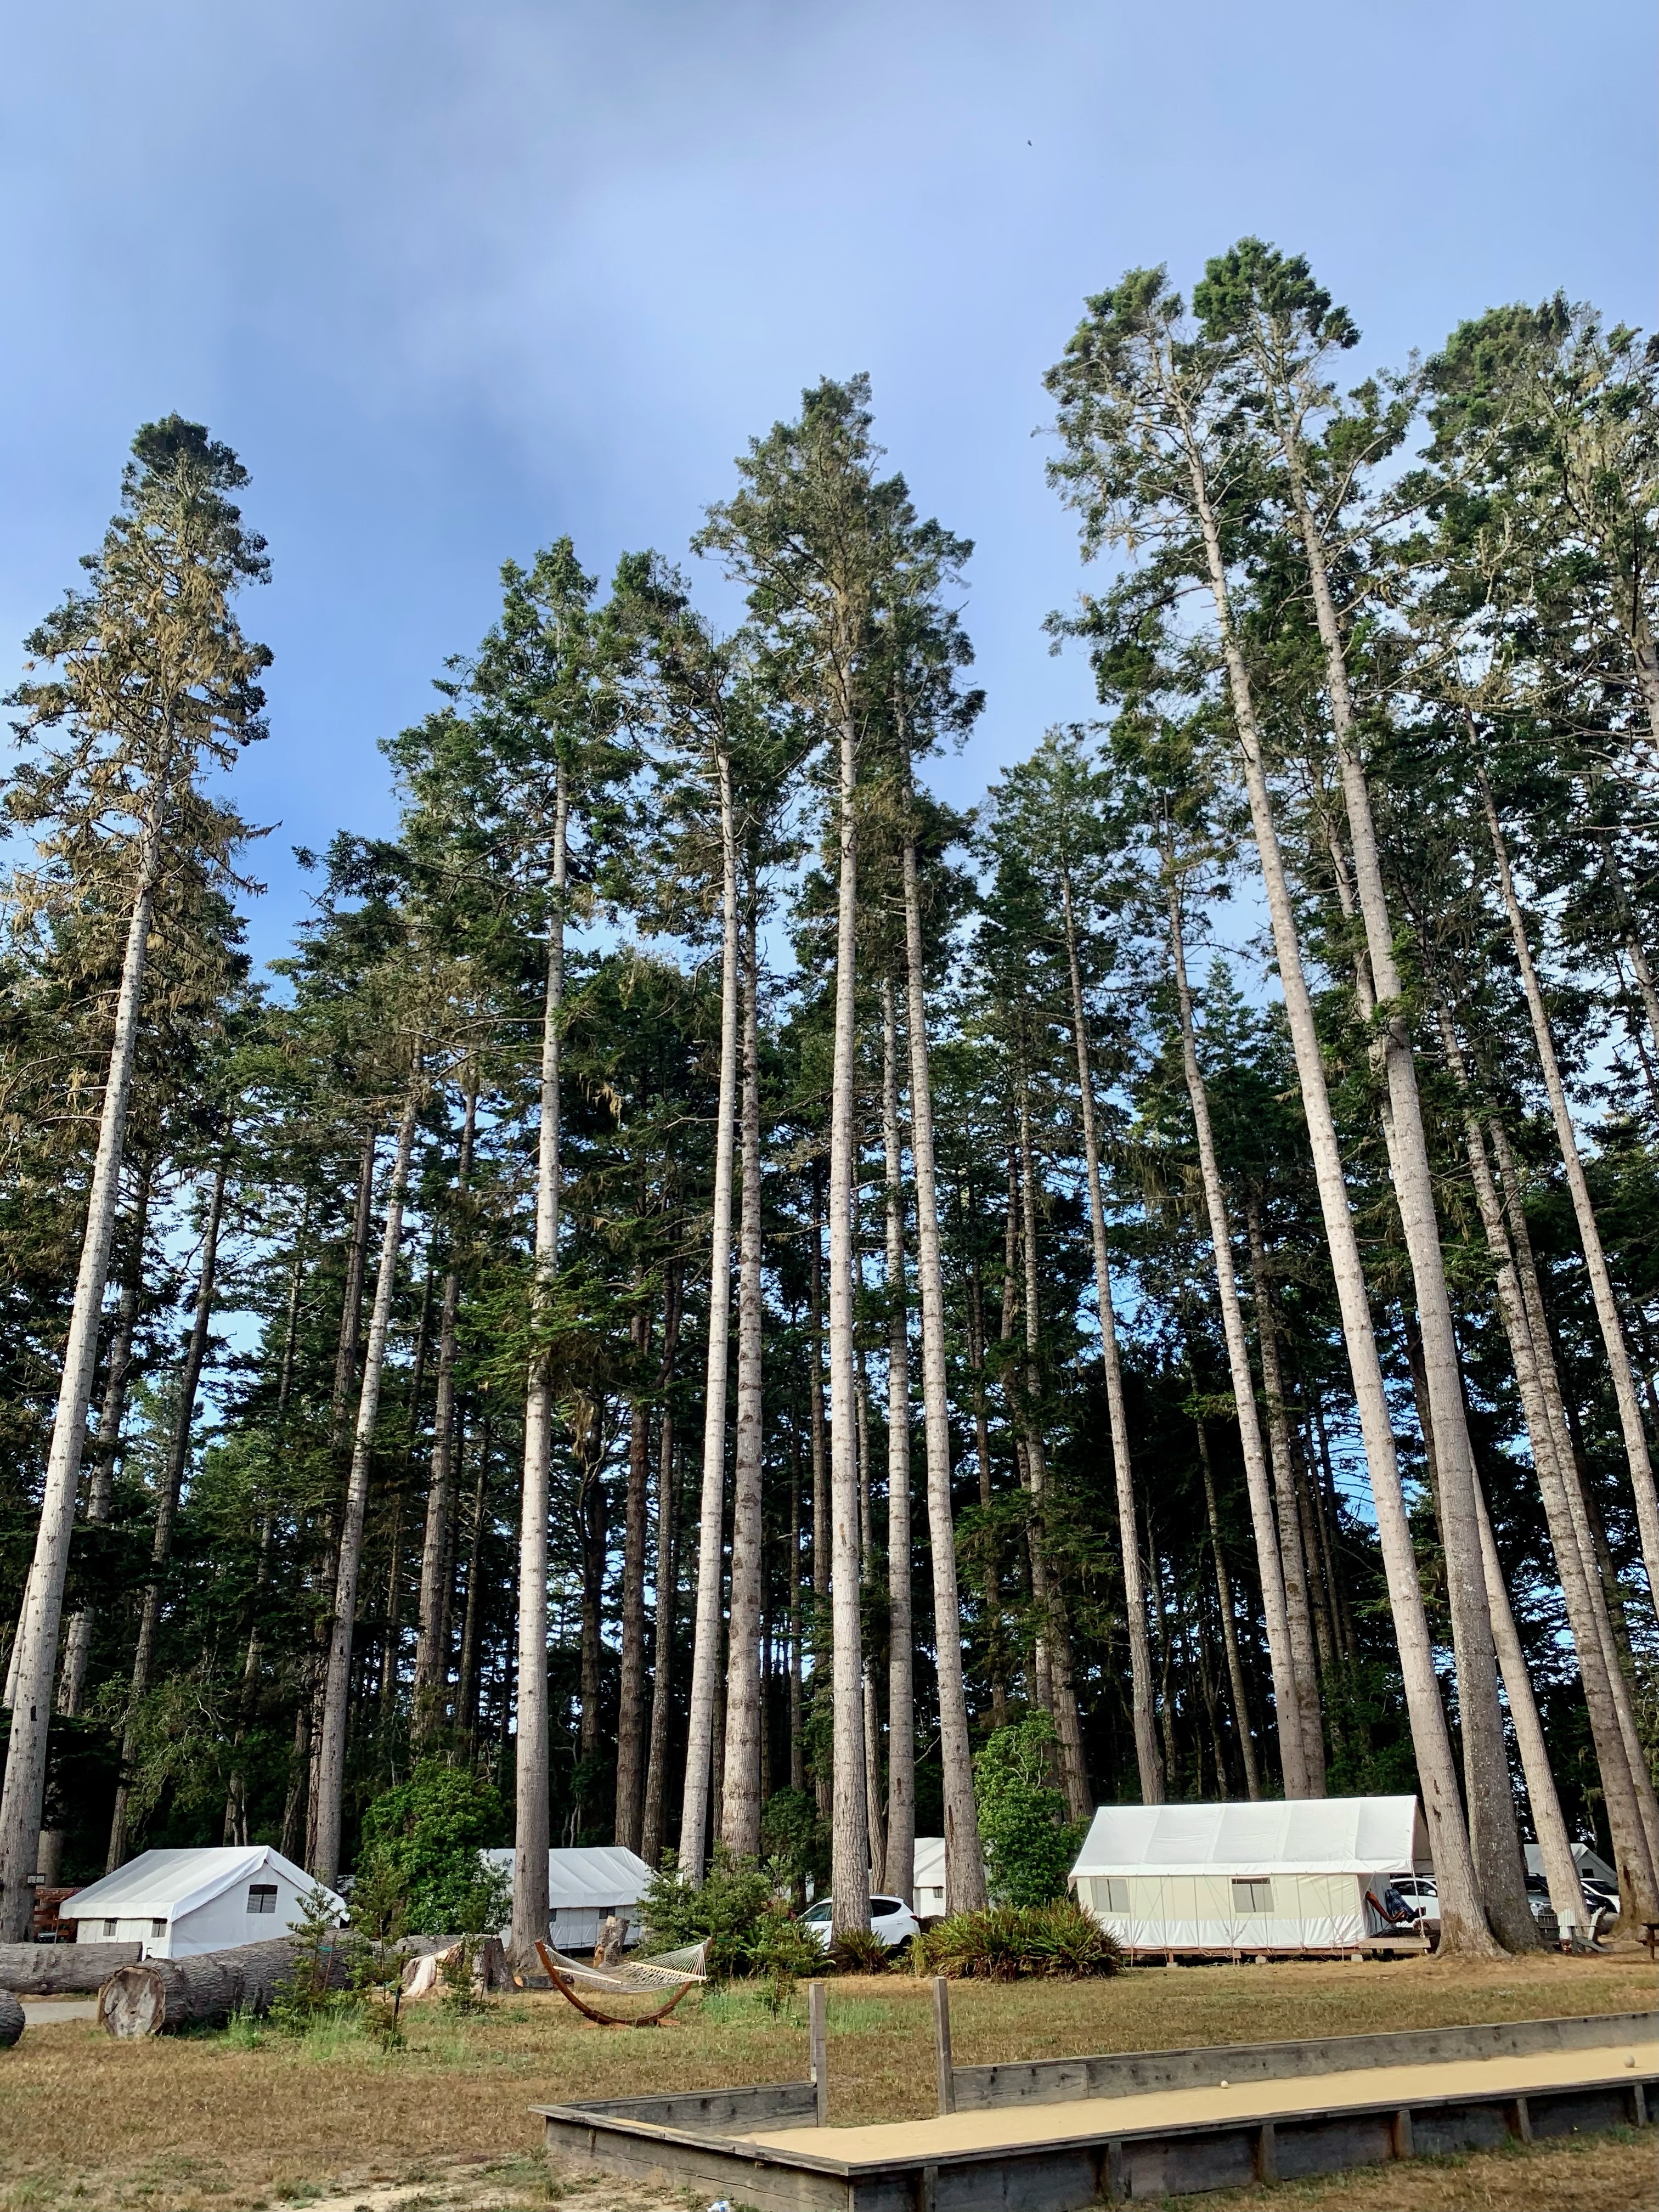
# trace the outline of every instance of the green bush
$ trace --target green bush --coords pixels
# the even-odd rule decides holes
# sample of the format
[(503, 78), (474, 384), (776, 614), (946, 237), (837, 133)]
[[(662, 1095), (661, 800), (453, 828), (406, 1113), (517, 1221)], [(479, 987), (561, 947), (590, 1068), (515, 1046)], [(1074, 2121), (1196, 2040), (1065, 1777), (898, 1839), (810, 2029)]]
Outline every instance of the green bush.
[(830, 1946), (830, 1956), (835, 1965), (843, 1972), (858, 1974), (871, 1974), (886, 1972), (890, 1960), (885, 1943), (872, 1929), (852, 1928), (836, 1939)]
[(705, 1970), (712, 1980), (763, 1974), (780, 1984), (822, 1968), (823, 1958), (815, 1943), (790, 1917), (769, 1874), (751, 1860), (735, 1857), (724, 1846), (717, 1848), (702, 1884), (694, 1887), (681, 1880), (674, 1854), (667, 1854), (641, 1900), (645, 1954), (674, 1950), (696, 1943), (706, 1943)]
[(957, 1914), (937, 1923), (912, 1941), (912, 1961), (917, 1973), (1002, 1980), (1026, 1978), (1077, 1979), (1116, 1972), (1121, 1958), (1116, 1941), (1085, 1910), (1068, 1899), (1033, 1906), (994, 1905), (983, 1912)]
[(510, 1914), (510, 1880), (499, 1869), (485, 1866), (479, 1851), (501, 1842), (507, 1828), (504, 1807), (493, 1784), (472, 1770), (432, 1759), (420, 1762), (408, 1780), (380, 1796), (364, 1814), (357, 1878), (390, 1881), (406, 1900), (407, 1925), (425, 1935), (498, 1933)]
[(975, 1795), (991, 1894), (995, 1903), (1030, 1907), (1062, 1897), (1081, 1838), (1082, 1826), (1066, 1822), (1064, 1798), (1052, 1782), (1053, 1757), (1057, 1741), (1053, 1721), (1038, 1711), (994, 1733), (974, 1759)]

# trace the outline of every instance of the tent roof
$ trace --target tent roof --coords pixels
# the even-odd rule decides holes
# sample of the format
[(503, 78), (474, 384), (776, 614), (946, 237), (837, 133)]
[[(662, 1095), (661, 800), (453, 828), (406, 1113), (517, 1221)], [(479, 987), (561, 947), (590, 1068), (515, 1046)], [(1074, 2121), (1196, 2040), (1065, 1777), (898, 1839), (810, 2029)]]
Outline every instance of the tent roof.
[[(550, 1906), (566, 1908), (608, 1908), (637, 1902), (653, 1877), (650, 1867), (638, 1854), (621, 1845), (594, 1845), (550, 1849), (549, 1854)], [(484, 1853), (489, 1861), (511, 1874), (514, 1855), (511, 1850), (495, 1850)]]
[[(148, 1850), (64, 1902), (59, 1917), (181, 1918), (236, 1886), (269, 1870), (280, 1873), (302, 1892), (311, 1887), (311, 1878), (270, 1846), (205, 1847)], [(343, 1901), (331, 1892), (326, 1893), (343, 1917), (347, 1911)]]
[(1279, 1801), (1243, 1803), (1104, 1807), (1097, 1812), (1072, 1872), (1076, 1875), (1291, 1872), (1370, 1874), (1404, 1871), (1429, 1860), (1427, 1836), (1414, 1796), (1390, 1797)]

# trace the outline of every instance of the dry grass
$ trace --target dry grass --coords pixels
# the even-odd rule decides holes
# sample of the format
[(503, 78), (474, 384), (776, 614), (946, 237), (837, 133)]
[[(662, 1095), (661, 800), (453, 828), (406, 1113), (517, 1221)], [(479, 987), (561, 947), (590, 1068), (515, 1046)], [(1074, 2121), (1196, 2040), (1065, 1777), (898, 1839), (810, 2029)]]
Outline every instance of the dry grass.
[[(804, 2076), (807, 2064), (803, 2019), (773, 2020), (757, 2003), (724, 2001), (650, 2032), (599, 2031), (550, 1995), (503, 2001), (478, 2019), (451, 2020), (429, 2006), (410, 2013), (407, 2048), (389, 2055), (360, 2035), (293, 2042), (262, 2033), (117, 2044), (82, 2022), (32, 2029), (0, 2062), (0, 2212), (244, 2212), (289, 2204), (416, 2212), (562, 2203), (566, 2212), (613, 2212), (626, 2193), (550, 2181), (538, 2159), (531, 2104)], [(951, 1996), (957, 2063), (1632, 2009), (1654, 2002), (1654, 1970), (1635, 1955), (1570, 1962), (1555, 1957), (1472, 1967), (1434, 1960), (1135, 1971), (1109, 1981), (1075, 1984), (955, 1985)], [(933, 2074), (927, 1986), (900, 1976), (832, 1984), (830, 2015), (832, 2114), (837, 2121), (921, 2117), (930, 2109)], [(1404, 2207), (1397, 2168), (1385, 2196), (1354, 2197), (1355, 2205)], [(1473, 2196), (1421, 2198), (1423, 2205), (1521, 2202)], [(1424, 2174), (1473, 2172), (1477, 2160)], [(1334, 2208), (1348, 2198), (1321, 2195), (1308, 2201)], [(1560, 2198), (1589, 2208), (1601, 2197)]]
[(1193, 2203), (1204, 2212), (1649, 2212), (1659, 2197), (1659, 2155), (1651, 2130), (1640, 2133), (1626, 2130), (1443, 2159), (1427, 2159), (1341, 2173), (1318, 2179), (1207, 2193)]

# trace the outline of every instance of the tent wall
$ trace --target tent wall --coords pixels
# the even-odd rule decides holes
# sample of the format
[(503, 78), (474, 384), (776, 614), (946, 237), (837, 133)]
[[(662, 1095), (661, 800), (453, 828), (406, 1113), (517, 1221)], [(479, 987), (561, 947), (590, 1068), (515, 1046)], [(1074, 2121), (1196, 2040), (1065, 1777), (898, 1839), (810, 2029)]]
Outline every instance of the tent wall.
[(1237, 1881), (1230, 1874), (1079, 1875), (1075, 1882), (1079, 1899), (1127, 1950), (1218, 1954), (1341, 1950), (1360, 1945), (1367, 1934), (1364, 1879), (1353, 1875), (1274, 1873), (1269, 1879)]

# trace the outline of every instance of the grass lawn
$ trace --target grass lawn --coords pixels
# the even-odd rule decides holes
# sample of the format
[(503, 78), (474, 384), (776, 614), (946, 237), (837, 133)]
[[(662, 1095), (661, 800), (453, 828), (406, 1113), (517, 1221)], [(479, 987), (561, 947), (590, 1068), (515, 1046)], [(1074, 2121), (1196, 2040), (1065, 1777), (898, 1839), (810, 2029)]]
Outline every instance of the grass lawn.
[[(743, 1994), (690, 2001), (672, 2021), (653, 2031), (599, 2030), (550, 1995), (500, 2000), (482, 2017), (453, 2019), (429, 2003), (406, 2013), (407, 2048), (388, 2054), (362, 2033), (331, 2031), (296, 2043), (258, 2030), (118, 2044), (81, 2021), (33, 2028), (0, 2061), (0, 2212), (238, 2212), (286, 2205), (378, 2212), (477, 2212), (560, 2202), (567, 2212), (626, 2212), (659, 2202), (608, 2183), (574, 2185), (542, 2167), (531, 2103), (804, 2076), (808, 2069), (803, 2005), (781, 2021)], [(958, 2063), (1650, 2008), (1656, 2000), (1655, 1970), (1635, 1953), (1581, 1961), (1547, 1956), (1476, 1966), (1431, 1960), (1137, 1970), (1095, 1984), (953, 1984), (953, 2037)], [(1656, 2202), (1654, 2136), (1414, 2166), (1408, 2183), (1401, 2170), (1271, 2193), (1273, 2203), (1376, 2209), (1545, 2205), (1599, 2212)], [(829, 2018), (833, 2121), (925, 2116), (933, 2107), (933, 2069), (927, 1985), (899, 1975), (831, 1983)], [(1268, 2203), (1268, 2192), (1246, 2192), (1212, 2203)]]

